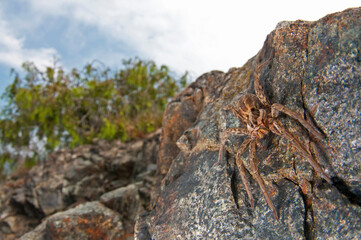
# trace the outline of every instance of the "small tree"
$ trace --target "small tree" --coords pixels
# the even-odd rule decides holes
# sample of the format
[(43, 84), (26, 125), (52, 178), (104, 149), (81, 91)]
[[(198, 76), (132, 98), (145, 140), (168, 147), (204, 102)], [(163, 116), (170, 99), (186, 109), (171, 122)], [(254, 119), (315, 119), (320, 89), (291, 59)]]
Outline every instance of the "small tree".
[(112, 71), (108, 68), (93, 67), (96, 64), (88, 64), (80, 71), (74, 68), (70, 73), (65, 73), (64, 69), (58, 66), (48, 67), (44, 71), (40, 71), (33, 63), (27, 62), (22, 65), (26, 75), (23, 78), (13, 70), (14, 78), (13, 83), (7, 87), (3, 98), (8, 103), (0, 115), (0, 139), (1, 143), (0, 170), (2, 170), (5, 163), (16, 165), (14, 159), (19, 157), (20, 150), (25, 150), (29, 153), (25, 163), (34, 162), (40, 157), (38, 144), (30, 144), (35, 139), (39, 139), (46, 143), (44, 147), (47, 153), (59, 147), (73, 147), (90, 142), (95, 138), (110, 140), (119, 139), (126, 141), (144, 136), (144, 134), (151, 132), (160, 127), (163, 112), (168, 101), (178, 91), (186, 85), (187, 79), (187, 73), (177, 79), (172, 75), (167, 67), (163, 65), (159, 68), (153, 61), (143, 61), (137, 58), (123, 61), (123, 69), (116, 71)]

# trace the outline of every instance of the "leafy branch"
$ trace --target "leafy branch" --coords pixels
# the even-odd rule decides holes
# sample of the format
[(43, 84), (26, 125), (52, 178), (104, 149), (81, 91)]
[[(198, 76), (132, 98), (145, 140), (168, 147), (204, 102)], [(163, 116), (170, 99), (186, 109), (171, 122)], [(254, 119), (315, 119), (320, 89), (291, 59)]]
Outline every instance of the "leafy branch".
[(0, 141), (1, 145), (0, 160), (0, 174), (6, 162), (14, 167), (17, 161), (13, 160), (20, 157), (20, 151), (26, 149), (31, 155), (26, 161), (35, 162), (40, 156), (39, 149), (30, 149), (31, 141), (35, 138), (45, 141), (45, 148), (48, 152), (60, 147), (73, 147), (90, 142), (95, 138), (110, 140), (119, 139), (126, 141), (144, 136), (145, 134), (153, 131), (161, 126), (162, 115), (168, 100), (187, 84), (187, 72), (177, 80), (167, 67), (163, 65), (159, 67), (152, 61), (145, 61), (135, 58), (123, 62), (123, 69), (116, 71), (112, 71), (108, 68), (94, 67), (95, 63), (88, 64), (81, 70), (73, 69), (68, 73), (60, 66), (46, 67), (45, 71), (40, 71), (33, 63), (27, 62), (22, 65), (26, 75), (22, 76), (13, 70), (14, 82), (8, 86), (2, 98), (8, 103), (0, 114)]

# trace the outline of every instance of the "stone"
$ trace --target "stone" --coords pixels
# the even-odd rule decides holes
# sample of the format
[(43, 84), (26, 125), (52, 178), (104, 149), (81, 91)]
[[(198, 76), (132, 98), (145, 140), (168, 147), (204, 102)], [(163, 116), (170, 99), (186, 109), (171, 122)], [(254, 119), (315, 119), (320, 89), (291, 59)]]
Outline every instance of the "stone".
[(125, 235), (122, 223), (119, 214), (105, 207), (98, 202), (88, 202), (66, 211), (57, 213), (48, 218), (31, 232), (26, 234), (20, 238), (20, 240), (49, 239), (75, 239), (79, 240), (98, 239), (121, 240), (124, 235)]
[[(72, 150), (64, 149), (51, 153), (44, 162), (38, 164), (28, 171), (22, 170), (12, 173), (0, 187), (0, 239), (18, 239), (28, 232), (25, 239), (86, 239), (87, 233), (95, 239), (133, 239), (135, 221), (139, 211), (146, 209), (150, 201), (150, 193), (156, 172), (155, 168), (157, 159), (156, 153), (158, 153), (160, 130), (147, 136), (143, 139), (123, 144), (119, 141), (109, 142), (102, 140), (94, 140), (91, 144), (78, 147)], [(113, 212), (108, 216), (86, 214), (81, 217), (79, 232), (74, 235), (68, 234), (67, 226), (75, 226), (80, 216), (74, 214), (70, 211), (80, 204), (89, 201), (93, 202), (93, 207), (85, 207), (90, 211), (94, 208)], [(103, 235), (110, 229), (96, 229), (97, 222), (107, 222), (115, 220), (113, 226), (122, 227), (117, 234), (109, 235)], [(65, 225), (59, 220), (54, 220), (53, 216), (59, 216), (58, 212), (70, 225)], [(100, 198), (107, 206), (99, 205)], [(89, 231), (94, 227), (95, 232)], [(111, 169), (107, 166), (116, 166)]]
[[(361, 147), (361, 108), (361, 8), (355, 8), (328, 15), (315, 22), (298, 21), (292, 22), (281, 22), (268, 36), (261, 51), (241, 68), (232, 68), (226, 73), (214, 71), (201, 76), (169, 103), (164, 115), (162, 139), (158, 162), (158, 185), (153, 192), (152, 208), (139, 216), (136, 224), (135, 239), (330, 239), (358, 239), (361, 235)], [(310, 149), (322, 168), (332, 178), (332, 184), (327, 183), (287, 140), (270, 133), (261, 142), (266, 150), (258, 149), (257, 154), (259, 168), (280, 220), (276, 220), (257, 183), (250, 174), (246, 174), (254, 199), (254, 210), (251, 205), (234, 158), (236, 151), (246, 137), (231, 136), (226, 144), (227, 151), (219, 162), (220, 133), (227, 127), (245, 127), (231, 112), (222, 110), (225, 106), (234, 105), (239, 98), (247, 93), (254, 93), (254, 72), (259, 63), (271, 58), (270, 62), (261, 70), (260, 81), (271, 103), (279, 103), (301, 114), (324, 134), (325, 140), (316, 141), (297, 121), (281, 113), (280, 120), (291, 132), (296, 133), (305, 146)], [(242, 157), (248, 161), (248, 149)]]
[(120, 214), (124, 224), (124, 228), (126, 229), (128, 233), (134, 233), (134, 228), (135, 222), (138, 216), (140, 211), (144, 211), (145, 210), (141, 204), (141, 197), (139, 193), (139, 187), (142, 185), (140, 184), (131, 184), (125, 187), (122, 187), (107, 193), (103, 194), (100, 198), (100, 202), (106, 206)]

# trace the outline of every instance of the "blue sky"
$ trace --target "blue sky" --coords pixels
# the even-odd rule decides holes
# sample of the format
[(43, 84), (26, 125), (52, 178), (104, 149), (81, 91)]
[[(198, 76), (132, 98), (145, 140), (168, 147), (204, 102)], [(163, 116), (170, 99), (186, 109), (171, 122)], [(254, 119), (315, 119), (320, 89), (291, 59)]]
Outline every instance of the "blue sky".
[(79, 68), (96, 59), (101, 61), (108, 66), (116, 68), (121, 66), (121, 60), (137, 56), (143, 59), (155, 60), (157, 64), (165, 64), (180, 74), (188, 70), (194, 79), (203, 73), (213, 70), (227, 71), (230, 67), (240, 67), (259, 51), (268, 33), (273, 30), (278, 22), (285, 20), (316, 20), (330, 13), (341, 11), (347, 8), (359, 6), (359, 1), (348, 0), (342, 1), (327, 0), (323, 1), (308, 0), (300, 1), (256, 1), (224, 0), (220, 1), (206, 0), (101, 0), (1, 0), (0, 5), (0, 95), (12, 81), (9, 75), (11, 67), (19, 71), (22, 62), (30, 60), (42, 67), (50, 64), (55, 57), (59, 59), (62, 66), (69, 69), (75, 67)]

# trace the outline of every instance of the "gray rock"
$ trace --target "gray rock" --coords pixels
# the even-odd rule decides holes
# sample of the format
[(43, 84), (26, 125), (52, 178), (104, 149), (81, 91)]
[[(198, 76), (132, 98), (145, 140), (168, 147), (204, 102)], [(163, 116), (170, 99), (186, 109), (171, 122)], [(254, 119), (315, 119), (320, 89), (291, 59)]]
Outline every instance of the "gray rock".
[(98, 202), (88, 202), (66, 211), (57, 213), (48, 218), (31, 232), (26, 234), (19, 239), (22, 240), (32, 240), (71, 239), (83, 240), (94, 239), (121, 239), (125, 232), (119, 214), (105, 207)]
[(111, 209), (118, 212), (121, 216), (125, 224), (124, 228), (129, 232), (133, 232), (135, 223), (140, 211), (146, 210), (142, 207), (141, 197), (139, 193), (139, 187), (143, 184), (139, 183), (137, 184), (131, 184), (125, 187), (120, 188), (104, 194), (100, 197), (100, 202)]
[[(150, 193), (155, 173), (154, 167), (157, 159), (155, 154), (158, 150), (160, 132), (158, 131), (148, 136), (144, 139), (128, 143), (122, 143), (118, 141), (110, 142), (102, 140), (96, 140), (91, 144), (78, 147), (72, 150), (63, 149), (50, 154), (46, 161), (35, 166), (28, 171), (19, 171), (12, 174), (5, 183), (0, 185), (0, 239), (18, 239), (27, 232), (26, 239), (42, 239), (42, 235), (47, 239), (81, 239), (85, 233), (74, 236), (70, 234), (67, 236), (66, 225), (48, 225), (54, 223), (46, 219), (52, 219), (53, 214), (72, 208), (86, 201), (97, 201), (103, 193), (111, 192), (107, 196), (111, 196), (113, 190), (124, 187), (125, 191), (118, 191), (116, 195), (104, 202), (110, 208), (114, 208), (116, 215), (113, 219), (118, 219), (123, 228), (121, 236), (112, 239), (129, 239), (133, 238), (135, 220), (140, 210), (146, 209), (150, 201)], [(95, 226), (98, 221), (109, 221), (101, 216), (85, 215), (84, 219), (88, 221), (86, 226)], [(78, 216), (66, 212), (64, 216), (75, 226)], [(41, 225), (41, 234), (33, 229), (42, 222), (48, 222)], [(55, 229), (62, 233), (56, 238)], [(103, 235), (98, 238), (95, 232), (94, 239), (102, 239)], [(48, 237), (49, 232), (54, 235)], [(134, 185), (134, 181), (138, 182)]]
[[(200, 77), (168, 105), (164, 116), (166, 129), (163, 133), (158, 165), (160, 175), (159, 186), (154, 192), (153, 210), (141, 214), (136, 224), (135, 239), (336, 239), (361, 239), (361, 147), (361, 113), (360, 109), (361, 71), (361, 7), (329, 15), (315, 22), (282, 22), (269, 34), (261, 51), (241, 68), (231, 68), (227, 74), (216, 71), (205, 74)], [(301, 114), (308, 122), (312, 122), (325, 136), (325, 140), (317, 141), (295, 120), (283, 114), (279, 116), (280, 121), (303, 142), (304, 146), (310, 150), (326, 173), (332, 180), (332, 184), (326, 182), (287, 140), (270, 133), (260, 141), (266, 148), (257, 150), (258, 167), (279, 217), (277, 222), (256, 181), (246, 173), (254, 199), (254, 210), (251, 205), (234, 158), (239, 147), (246, 137), (231, 136), (225, 146), (227, 152), (218, 163), (218, 154), (220, 143), (219, 135), (224, 129), (234, 127), (245, 127), (230, 111), (226, 112), (221, 109), (230, 104), (234, 106), (238, 99), (246, 93), (254, 93), (254, 72), (256, 67), (271, 56), (271, 61), (261, 70), (260, 81), (271, 103), (279, 103)], [(249, 154), (247, 150), (242, 157), (248, 167)], [(264, 160), (271, 155), (269, 162)]]

